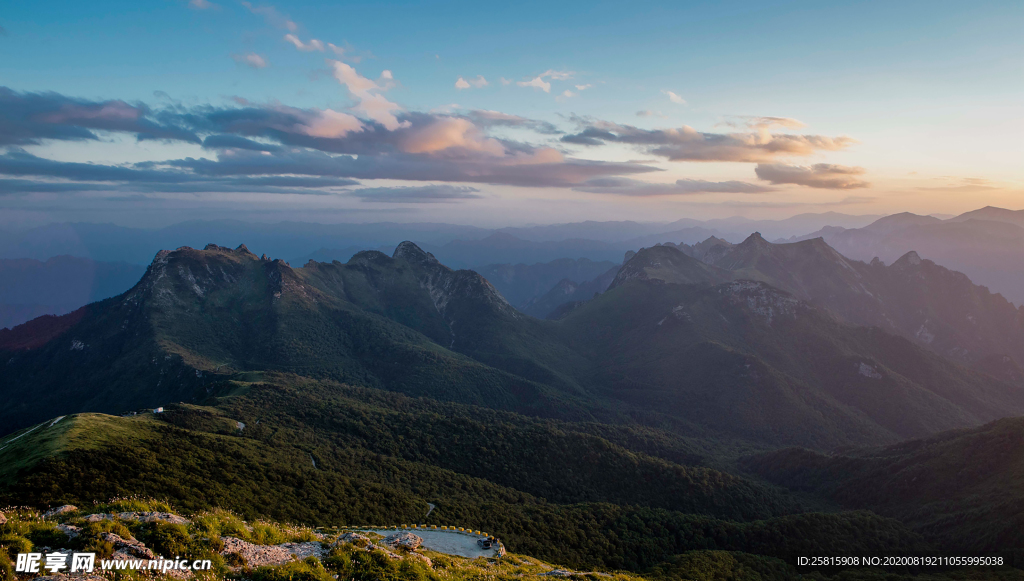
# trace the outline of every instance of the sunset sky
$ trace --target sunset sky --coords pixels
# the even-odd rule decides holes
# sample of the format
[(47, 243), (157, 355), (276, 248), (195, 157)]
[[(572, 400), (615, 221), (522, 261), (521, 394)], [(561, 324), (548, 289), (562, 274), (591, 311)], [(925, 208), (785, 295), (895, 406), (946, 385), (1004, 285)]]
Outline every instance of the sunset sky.
[(987, 205), (1024, 209), (1024, 2), (1001, 2), (281, 2), (273, 4), (227, 0), (180, 0), (71, 2), (6, 0), (0, 17), (0, 226), (31, 225), (53, 221), (84, 221), (157, 226), (188, 219), (310, 220), (323, 222), (436, 221), (494, 226), (591, 220), (668, 220), (739, 215), (770, 218), (809, 212), (954, 214)]

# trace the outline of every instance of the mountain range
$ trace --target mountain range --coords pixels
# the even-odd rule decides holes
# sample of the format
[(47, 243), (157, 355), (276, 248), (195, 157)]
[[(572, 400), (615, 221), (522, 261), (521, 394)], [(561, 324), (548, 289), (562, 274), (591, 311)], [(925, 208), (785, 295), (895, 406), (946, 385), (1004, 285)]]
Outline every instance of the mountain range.
[(821, 237), (843, 255), (856, 260), (869, 261), (876, 257), (888, 264), (911, 251), (946, 267), (965, 274), (973, 281), (1003, 295), (1008, 300), (1024, 306), (1024, 214), (990, 206), (945, 220), (906, 213), (885, 217), (865, 227), (853, 229), (832, 228), (793, 239)]
[[(0, 390), (9, 404), (0, 416), (9, 425), (24, 425), (47, 414), (103, 409), (121, 411), (171, 400), (196, 401), (196, 391), (218, 374), (263, 371), (283, 372), (564, 419), (600, 418), (615, 422), (639, 415), (677, 424), (680, 435), (709, 429), (752, 441), (827, 449), (837, 445), (883, 443), (988, 421), (1024, 409), (1024, 391), (953, 364), (904, 339), (878, 329), (852, 326), (808, 301), (825, 285), (799, 287), (801, 273), (819, 272), (818, 282), (845, 273), (848, 263), (820, 240), (774, 247), (755, 234), (717, 261), (731, 269), (701, 262), (668, 245), (641, 250), (618, 271), (608, 291), (556, 322), (543, 322), (519, 313), (481, 274), (467, 270), (453, 271), (411, 242), (400, 243), (392, 258), (373, 250), (355, 255), (348, 263), (310, 263), (300, 269), (250, 253), (244, 246), (231, 250), (216, 246), (159, 253), (138, 285), (125, 294), (62, 317), (42, 335), (29, 333), (32, 323), (0, 334), (0, 346), (28, 345), (8, 360)], [(740, 261), (781, 254), (783, 260), (758, 263), (758, 270), (739, 268)], [(882, 408), (872, 392), (889, 393)], [(38, 388), (29, 394), (19, 387), (30, 383)], [(792, 355), (814, 350), (813, 358)]]
[(145, 272), (145, 268), (134, 264), (101, 262), (70, 256), (56, 256), (43, 261), (28, 259), (0, 259), (0, 328), (11, 327), (43, 315), (60, 315), (68, 313), (90, 303), (120, 294), (132, 287)]
[[(436, 506), (434, 516), (496, 531), (512, 550), (574, 565), (639, 571), (676, 562), (689, 551), (710, 549), (785, 559), (837, 550), (906, 556), (937, 551), (1000, 552), (1015, 541), (1013, 523), (990, 525), (1020, 501), (1007, 487), (1020, 471), (1012, 458), (1024, 429), (1012, 416), (1024, 415), (1019, 308), (964, 276), (909, 251), (889, 264), (851, 260), (820, 239), (772, 244), (756, 232), (736, 244), (716, 237), (690, 244), (670, 240), (626, 254), (624, 264), (577, 260), (456, 270), (414, 242), (402, 241), (391, 254), (362, 250), (344, 261), (308, 261), (301, 267), (250, 252), (246, 246), (160, 251), (133, 288), (65, 315), (40, 317), (0, 334), (0, 502), (41, 505), (141, 494), (164, 498), (189, 511), (221, 506), (248, 516), (326, 524), (357, 521), (416, 522), (426, 502)], [(960, 466), (954, 483), (916, 487), (906, 478), (946, 480)], [(510, 296), (534, 297), (514, 306), (490, 279), (500, 280)], [(537, 301), (538, 290), (568, 271), (580, 281), (561, 278)], [(546, 320), (526, 314), (533, 304), (550, 310)], [(956, 509), (944, 521), (940, 507)]]

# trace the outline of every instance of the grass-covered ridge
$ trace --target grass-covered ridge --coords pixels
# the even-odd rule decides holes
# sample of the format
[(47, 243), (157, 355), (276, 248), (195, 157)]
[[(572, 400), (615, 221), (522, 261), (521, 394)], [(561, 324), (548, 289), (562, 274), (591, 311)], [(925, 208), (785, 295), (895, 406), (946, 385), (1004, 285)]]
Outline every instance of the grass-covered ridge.
[[(615, 581), (719, 581), (827, 581), (885, 580), (950, 581), (954, 579), (1020, 581), (1024, 572), (1005, 568), (983, 568), (935, 571), (924, 576), (872, 568), (800, 571), (784, 560), (736, 551), (697, 549), (676, 554), (638, 572), (601, 568), (574, 568), (515, 552), (491, 557), (468, 558), (424, 547), (414, 548), (387, 545), (378, 533), (350, 535), (350, 531), (260, 520), (246, 520), (231, 511), (217, 509), (179, 514), (166, 502), (133, 497), (75, 507), (65, 507), (62, 513), (50, 517), (29, 508), (3, 508), (4, 521), (0, 526), (0, 581), (15, 581), (13, 563), (18, 553), (63, 550), (97, 553), (97, 560), (136, 558), (140, 551), (150, 551), (154, 558), (171, 556), (212, 561), (211, 570), (192, 573), (194, 579), (223, 579), (261, 581), (333, 581), (340, 578), (361, 581), (399, 581), (540, 580), (554, 577)], [(160, 575), (120, 572), (117, 579), (148, 579)], [(133, 549), (125, 549), (123, 541), (135, 543)]]
[[(642, 570), (673, 554), (696, 549), (735, 550), (782, 557), (828, 545), (909, 552), (927, 549), (925, 542), (898, 523), (866, 513), (807, 514), (799, 502), (766, 486), (710, 468), (683, 464), (692, 444), (658, 432), (544, 420), (339, 385), (278, 377), (279, 383), (249, 385), (245, 394), (216, 398), (213, 406), (169, 406), (163, 415), (64, 419), (106, 430), (106, 445), (65, 450), (20, 470), (0, 494), (0, 502), (46, 506), (62, 503), (87, 504), (97, 499), (134, 494), (163, 498), (181, 510), (192, 512), (226, 507), (249, 519), (265, 518), (324, 526), (423, 522), (428, 502), (436, 505), (426, 524), (458, 524), (499, 534), (510, 550), (578, 567)], [(40, 437), (61, 424), (32, 431)], [(227, 384), (224, 393), (238, 393), (238, 385)]]

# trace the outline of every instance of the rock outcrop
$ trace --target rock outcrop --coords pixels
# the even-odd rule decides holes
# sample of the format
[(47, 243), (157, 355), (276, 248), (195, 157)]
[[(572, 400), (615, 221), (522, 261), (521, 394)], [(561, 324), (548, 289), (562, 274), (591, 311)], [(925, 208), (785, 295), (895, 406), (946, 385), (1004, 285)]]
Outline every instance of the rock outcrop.
[(169, 513), (163, 512), (124, 512), (116, 514), (98, 513), (89, 515), (85, 520), (88, 522), (97, 522), (105, 520), (113, 520), (117, 519), (130, 520), (138, 522), (164, 522), (172, 524), (189, 524), (191, 521), (183, 517)]
[(322, 559), (326, 556), (327, 552), (321, 543), (317, 542), (287, 543), (276, 545), (258, 545), (233, 537), (223, 537), (224, 547), (220, 554), (225, 555), (234, 554), (241, 558), (246, 567), (254, 568), (262, 566), (285, 564), (295, 559), (300, 560), (313, 556)]
[[(104, 532), (99, 535), (100, 539), (110, 543), (114, 546), (115, 552), (113, 558), (120, 560), (129, 558), (142, 559), (156, 559), (156, 555), (141, 542), (133, 538), (125, 539), (116, 534), (108, 532)], [(119, 557), (118, 553), (122, 554)]]
[(42, 516), (44, 520), (72, 512), (77, 511), (78, 507), (68, 504), (53, 508), (45, 512)]
[(387, 545), (394, 548), (402, 548), (410, 550), (416, 550), (423, 544), (423, 538), (408, 532), (401, 532), (385, 537), (382, 542)]

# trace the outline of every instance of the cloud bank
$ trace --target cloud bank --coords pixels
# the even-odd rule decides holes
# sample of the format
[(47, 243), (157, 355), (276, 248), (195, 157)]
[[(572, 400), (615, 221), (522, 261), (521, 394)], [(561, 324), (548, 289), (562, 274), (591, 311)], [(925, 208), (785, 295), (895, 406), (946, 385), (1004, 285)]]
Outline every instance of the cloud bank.
[(640, 197), (667, 196), (712, 193), (730, 193), (755, 194), (773, 191), (773, 189), (755, 184), (739, 181), (714, 182), (705, 180), (685, 179), (678, 180), (674, 183), (653, 183), (624, 178), (613, 177), (592, 179), (580, 186), (573, 187), (574, 191), (603, 194), (611, 194)]
[(779, 164), (760, 164), (755, 168), (755, 172), (759, 179), (764, 180), (776, 185), (787, 184), (794, 184), (813, 188), (845, 190), (870, 187), (869, 183), (860, 178), (866, 171), (862, 168), (820, 163), (808, 167)]
[(580, 128), (578, 132), (561, 137), (563, 143), (596, 147), (610, 142), (635, 146), (645, 153), (661, 157), (671, 161), (698, 161), (766, 163), (785, 157), (808, 156), (821, 151), (835, 151), (845, 149), (857, 141), (845, 136), (831, 137), (816, 135), (797, 135), (770, 132), (771, 126), (759, 126), (754, 131), (727, 134), (700, 132), (689, 126), (674, 128), (649, 130), (611, 122), (576, 117), (572, 118)]
[[(19, 178), (4, 185), (4, 193), (39, 191), (158, 191), (178, 192), (259, 191), (274, 193), (314, 193), (355, 184), (362, 179), (390, 179), (545, 187), (571, 187), (599, 177), (639, 175), (659, 170), (640, 163), (578, 160), (555, 148), (493, 137), (488, 132), (496, 127), (515, 127), (551, 135), (559, 131), (549, 123), (493, 111), (476, 110), (463, 115), (408, 112), (382, 96), (393, 80), (386, 70), (377, 81), (363, 77), (345, 63), (332, 60), (336, 79), (347, 88), (355, 103), (349, 110), (297, 108), (276, 103), (258, 104), (239, 99), (236, 106), (173, 106), (161, 109), (119, 100), (91, 101), (50, 93), (21, 93), (0, 87), (0, 145), (9, 147), (0, 164), (0, 175)], [(140, 140), (153, 139), (199, 144), (213, 153), (216, 159), (188, 158), (120, 165), (86, 164), (51, 161), (16, 148), (56, 140), (97, 140), (109, 133), (130, 135)], [(444, 200), (472, 199), (472, 192), (460, 191)], [(426, 200), (408, 193), (392, 200)], [(40, 180), (35, 186), (24, 181), (30, 178)]]

